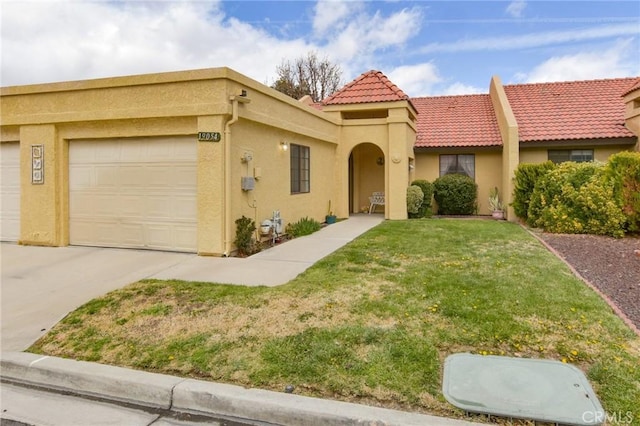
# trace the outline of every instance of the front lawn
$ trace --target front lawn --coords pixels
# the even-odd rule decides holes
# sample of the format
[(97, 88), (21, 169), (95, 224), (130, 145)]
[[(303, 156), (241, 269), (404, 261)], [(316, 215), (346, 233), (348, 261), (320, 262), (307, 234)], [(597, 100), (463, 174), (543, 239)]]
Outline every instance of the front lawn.
[(501, 221), (427, 219), (406, 221), (387, 221), (329, 256), (286, 285), (274, 288), (259, 288), (177, 281), (142, 281), (92, 301), (69, 315), (29, 350), (34, 352), (280, 391), (288, 384), (294, 385), (296, 393), (455, 417), (464, 415), (445, 401), (441, 391), (443, 361), (448, 355), (459, 352), (553, 359), (575, 364), (585, 372), (608, 413), (632, 413), (633, 419), (640, 420), (640, 341), (593, 291), (572, 275), (568, 268), (519, 226)]

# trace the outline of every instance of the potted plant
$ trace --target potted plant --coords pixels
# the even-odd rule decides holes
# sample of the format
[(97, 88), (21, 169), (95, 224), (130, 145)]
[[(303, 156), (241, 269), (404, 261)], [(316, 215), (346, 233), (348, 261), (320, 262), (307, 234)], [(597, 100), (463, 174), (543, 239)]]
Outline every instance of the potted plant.
[(325, 218), (327, 224), (332, 224), (336, 223), (337, 218), (333, 213), (331, 207), (331, 200), (329, 200), (329, 204), (328, 213)]
[(500, 199), (499, 194), (498, 188), (494, 187), (490, 192), (489, 199), (489, 207), (492, 212), (492, 217), (495, 219), (504, 219), (504, 206)]

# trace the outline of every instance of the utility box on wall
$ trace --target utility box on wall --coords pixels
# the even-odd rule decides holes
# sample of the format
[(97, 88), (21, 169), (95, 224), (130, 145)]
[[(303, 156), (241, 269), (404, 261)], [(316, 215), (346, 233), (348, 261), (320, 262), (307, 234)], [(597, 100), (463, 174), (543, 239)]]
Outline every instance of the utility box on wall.
[(255, 178), (253, 177), (247, 176), (243, 176), (241, 179), (241, 189), (244, 191), (249, 191), (254, 190), (255, 186)]

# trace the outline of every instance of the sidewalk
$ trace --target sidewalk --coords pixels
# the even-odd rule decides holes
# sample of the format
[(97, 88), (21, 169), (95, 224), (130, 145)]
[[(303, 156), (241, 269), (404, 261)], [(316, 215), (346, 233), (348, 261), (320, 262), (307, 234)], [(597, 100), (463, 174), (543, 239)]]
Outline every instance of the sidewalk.
[(185, 261), (164, 270), (150, 277), (158, 279), (178, 279), (191, 281), (214, 282), (255, 286), (259, 285), (274, 286), (283, 284), (291, 280), (304, 271), (316, 262), (380, 223), (385, 219), (380, 215), (374, 215), (356, 214), (347, 219), (325, 227), (313, 234), (291, 240), (263, 251), (247, 258), (225, 258), (194, 256)]
[(340, 426), (363, 425), (396, 426), (470, 426), (475, 423), (350, 403), (256, 389), (247, 389), (237, 386), (182, 378), (92, 363), (26, 353), (7, 352), (2, 354), (1, 366), (2, 382), (2, 419), (24, 424), (45, 425), (102, 425), (125, 424), (132, 426), (143, 425), (178, 425), (182, 426), (209, 425), (286, 425), (297, 426), (326, 425)]

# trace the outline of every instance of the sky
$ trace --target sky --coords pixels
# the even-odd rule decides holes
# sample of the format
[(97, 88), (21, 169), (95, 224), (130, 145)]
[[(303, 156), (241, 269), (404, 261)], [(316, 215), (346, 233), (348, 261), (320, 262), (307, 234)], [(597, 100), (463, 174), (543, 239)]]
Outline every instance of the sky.
[(285, 60), (294, 60), (312, 51), (340, 66), (344, 84), (370, 70), (379, 70), (411, 97), (481, 93), (487, 93), (492, 76), (498, 75), (505, 84), (626, 77), (640, 75), (640, 1), (535, 1), (403, 1), (313, 0), (283, 1), (214, 1), (202, 0), (166, 1), (0, 0), (0, 86), (8, 86), (226, 66), (267, 85), (273, 84), (277, 77), (276, 68)]

